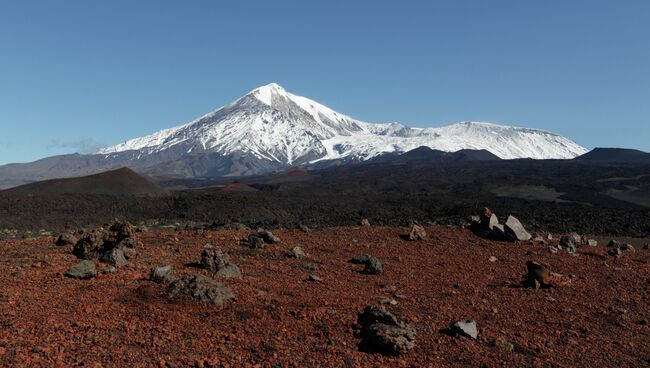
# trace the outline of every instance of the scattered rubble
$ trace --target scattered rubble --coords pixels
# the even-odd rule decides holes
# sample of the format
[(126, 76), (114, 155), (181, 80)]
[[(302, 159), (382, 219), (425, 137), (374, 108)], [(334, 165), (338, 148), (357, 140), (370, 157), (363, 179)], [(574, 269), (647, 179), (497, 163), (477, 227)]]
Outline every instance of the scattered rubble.
[(136, 241), (134, 228), (129, 223), (123, 222), (115, 222), (106, 229), (104, 228), (95, 229), (85, 234), (77, 241), (73, 249), (73, 254), (79, 258), (83, 259), (96, 261), (100, 259), (112, 265), (122, 266), (126, 265), (126, 258), (133, 258), (135, 255), (135, 247)]
[(528, 261), (526, 264), (528, 272), (524, 276), (523, 286), (536, 289), (562, 286), (567, 284), (570, 282), (570, 278), (561, 274), (549, 271), (547, 267), (535, 261)]
[(361, 347), (371, 352), (375, 352), (390, 355), (397, 355), (404, 354), (415, 346), (416, 330), (409, 324), (399, 319), (393, 314), (389, 312), (382, 306), (369, 305), (365, 307), (364, 311), (359, 314), (357, 320), (357, 327), (359, 335), (362, 339)]
[(222, 306), (228, 301), (235, 297), (230, 288), (225, 285), (210, 278), (200, 275), (188, 275), (172, 282), (169, 286), (166, 295), (167, 299), (174, 299), (181, 295), (195, 299), (216, 306)]

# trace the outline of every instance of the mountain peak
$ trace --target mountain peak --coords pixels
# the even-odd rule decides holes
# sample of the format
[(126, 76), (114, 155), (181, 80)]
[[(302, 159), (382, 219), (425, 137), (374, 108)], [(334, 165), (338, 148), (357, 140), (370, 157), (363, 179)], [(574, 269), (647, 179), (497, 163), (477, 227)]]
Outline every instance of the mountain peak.
[(259, 87), (250, 92), (248, 95), (253, 97), (267, 105), (272, 106), (273, 96), (280, 96), (284, 97), (288, 96), (288, 92), (281, 86), (275, 83), (269, 83), (269, 84)]

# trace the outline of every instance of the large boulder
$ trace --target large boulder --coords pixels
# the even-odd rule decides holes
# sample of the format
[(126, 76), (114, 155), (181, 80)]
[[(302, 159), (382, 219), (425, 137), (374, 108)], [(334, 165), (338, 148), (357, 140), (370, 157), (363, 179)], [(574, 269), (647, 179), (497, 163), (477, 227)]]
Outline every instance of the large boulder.
[(511, 215), (507, 219), (506, 224), (505, 222), (504, 228), (506, 235), (513, 240), (526, 241), (530, 240), (532, 238), (531, 234), (527, 232), (521, 223), (518, 219)]
[(87, 279), (95, 277), (97, 273), (95, 263), (89, 260), (84, 260), (70, 267), (64, 274), (67, 278), (68, 277), (79, 279)]
[(362, 339), (362, 346), (369, 351), (392, 355), (404, 354), (415, 346), (416, 331), (412, 326), (401, 320), (381, 306), (369, 305), (357, 316), (357, 327), (359, 334)]
[(536, 289), (543, 288), (556, 287), (566, 285), (571, 281), (569, 277), (551, 271), (545, 266), (537, 262), (531, 261), (526, 262), (527, 270), (527, 274), (525, 274), (523, 284), (524, 286)]
[(188, 275), (180, 279), (173, 281), (169, 286), (165, 296), (169, 299), (175, 299), (180, 296), (183, 296), (216, 306), (222, 306), (227, 302), (235, 297), (229, 287), (210, 278), (200, 275)]

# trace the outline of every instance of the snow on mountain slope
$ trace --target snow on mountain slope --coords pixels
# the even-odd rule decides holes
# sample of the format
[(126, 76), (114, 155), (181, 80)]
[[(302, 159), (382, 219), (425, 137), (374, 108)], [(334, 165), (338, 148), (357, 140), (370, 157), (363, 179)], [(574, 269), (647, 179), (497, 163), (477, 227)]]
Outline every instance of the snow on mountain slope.
[(440, 128), (411, 128), (398, 123), (374, 124), (356, 120), (309, 99), (289, 93), (277, 84), (270, 84), (254, 90), (245, 96), (188, 124), (160, 131), (148, 136), (134, 139), (112, 147), (102, 149), (98, 153), (109, 156), (128, 151), (136, 151), (138, 158), (153, 155), (162, 155), (169, 161), (191, 153), (213, 153), (225, 156), (236, 154), (252, 155), (258, 159), (288, 165), (299, 165), (323, 160), (340, 159), (365, 160), (387, 152), (404, 152), (422, 146), (445, 151), (457, 151), (461, 149), (485, 149), (504, 159), (521, 158), (547, 159), (552, 158), (568, 159), (584, 154), (587, 150), (570, 140), (556, 134), (535, 129), (511, 127), (479, 122), (464, 122)]

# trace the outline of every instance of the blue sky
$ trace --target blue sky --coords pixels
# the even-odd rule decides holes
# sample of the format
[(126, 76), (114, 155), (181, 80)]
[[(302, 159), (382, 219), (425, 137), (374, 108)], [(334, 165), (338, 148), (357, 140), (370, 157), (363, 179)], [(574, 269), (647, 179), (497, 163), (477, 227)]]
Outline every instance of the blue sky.
[(275, 81), (291, 92), (307, 96), (353, 117), (372, 122), (398, 121), (413, 126), (439, 126), (468, 119), (540, 128), (566, 135), (586, 147), (615, 146), (650, 149), (650, 1), (509, 0), (387, 1), (192, 1), (4, 0), (0, 2), (0, 163), (29, 161), (56, 154), (90, 150), (186, 122), (228, 103), (260, 85)]

